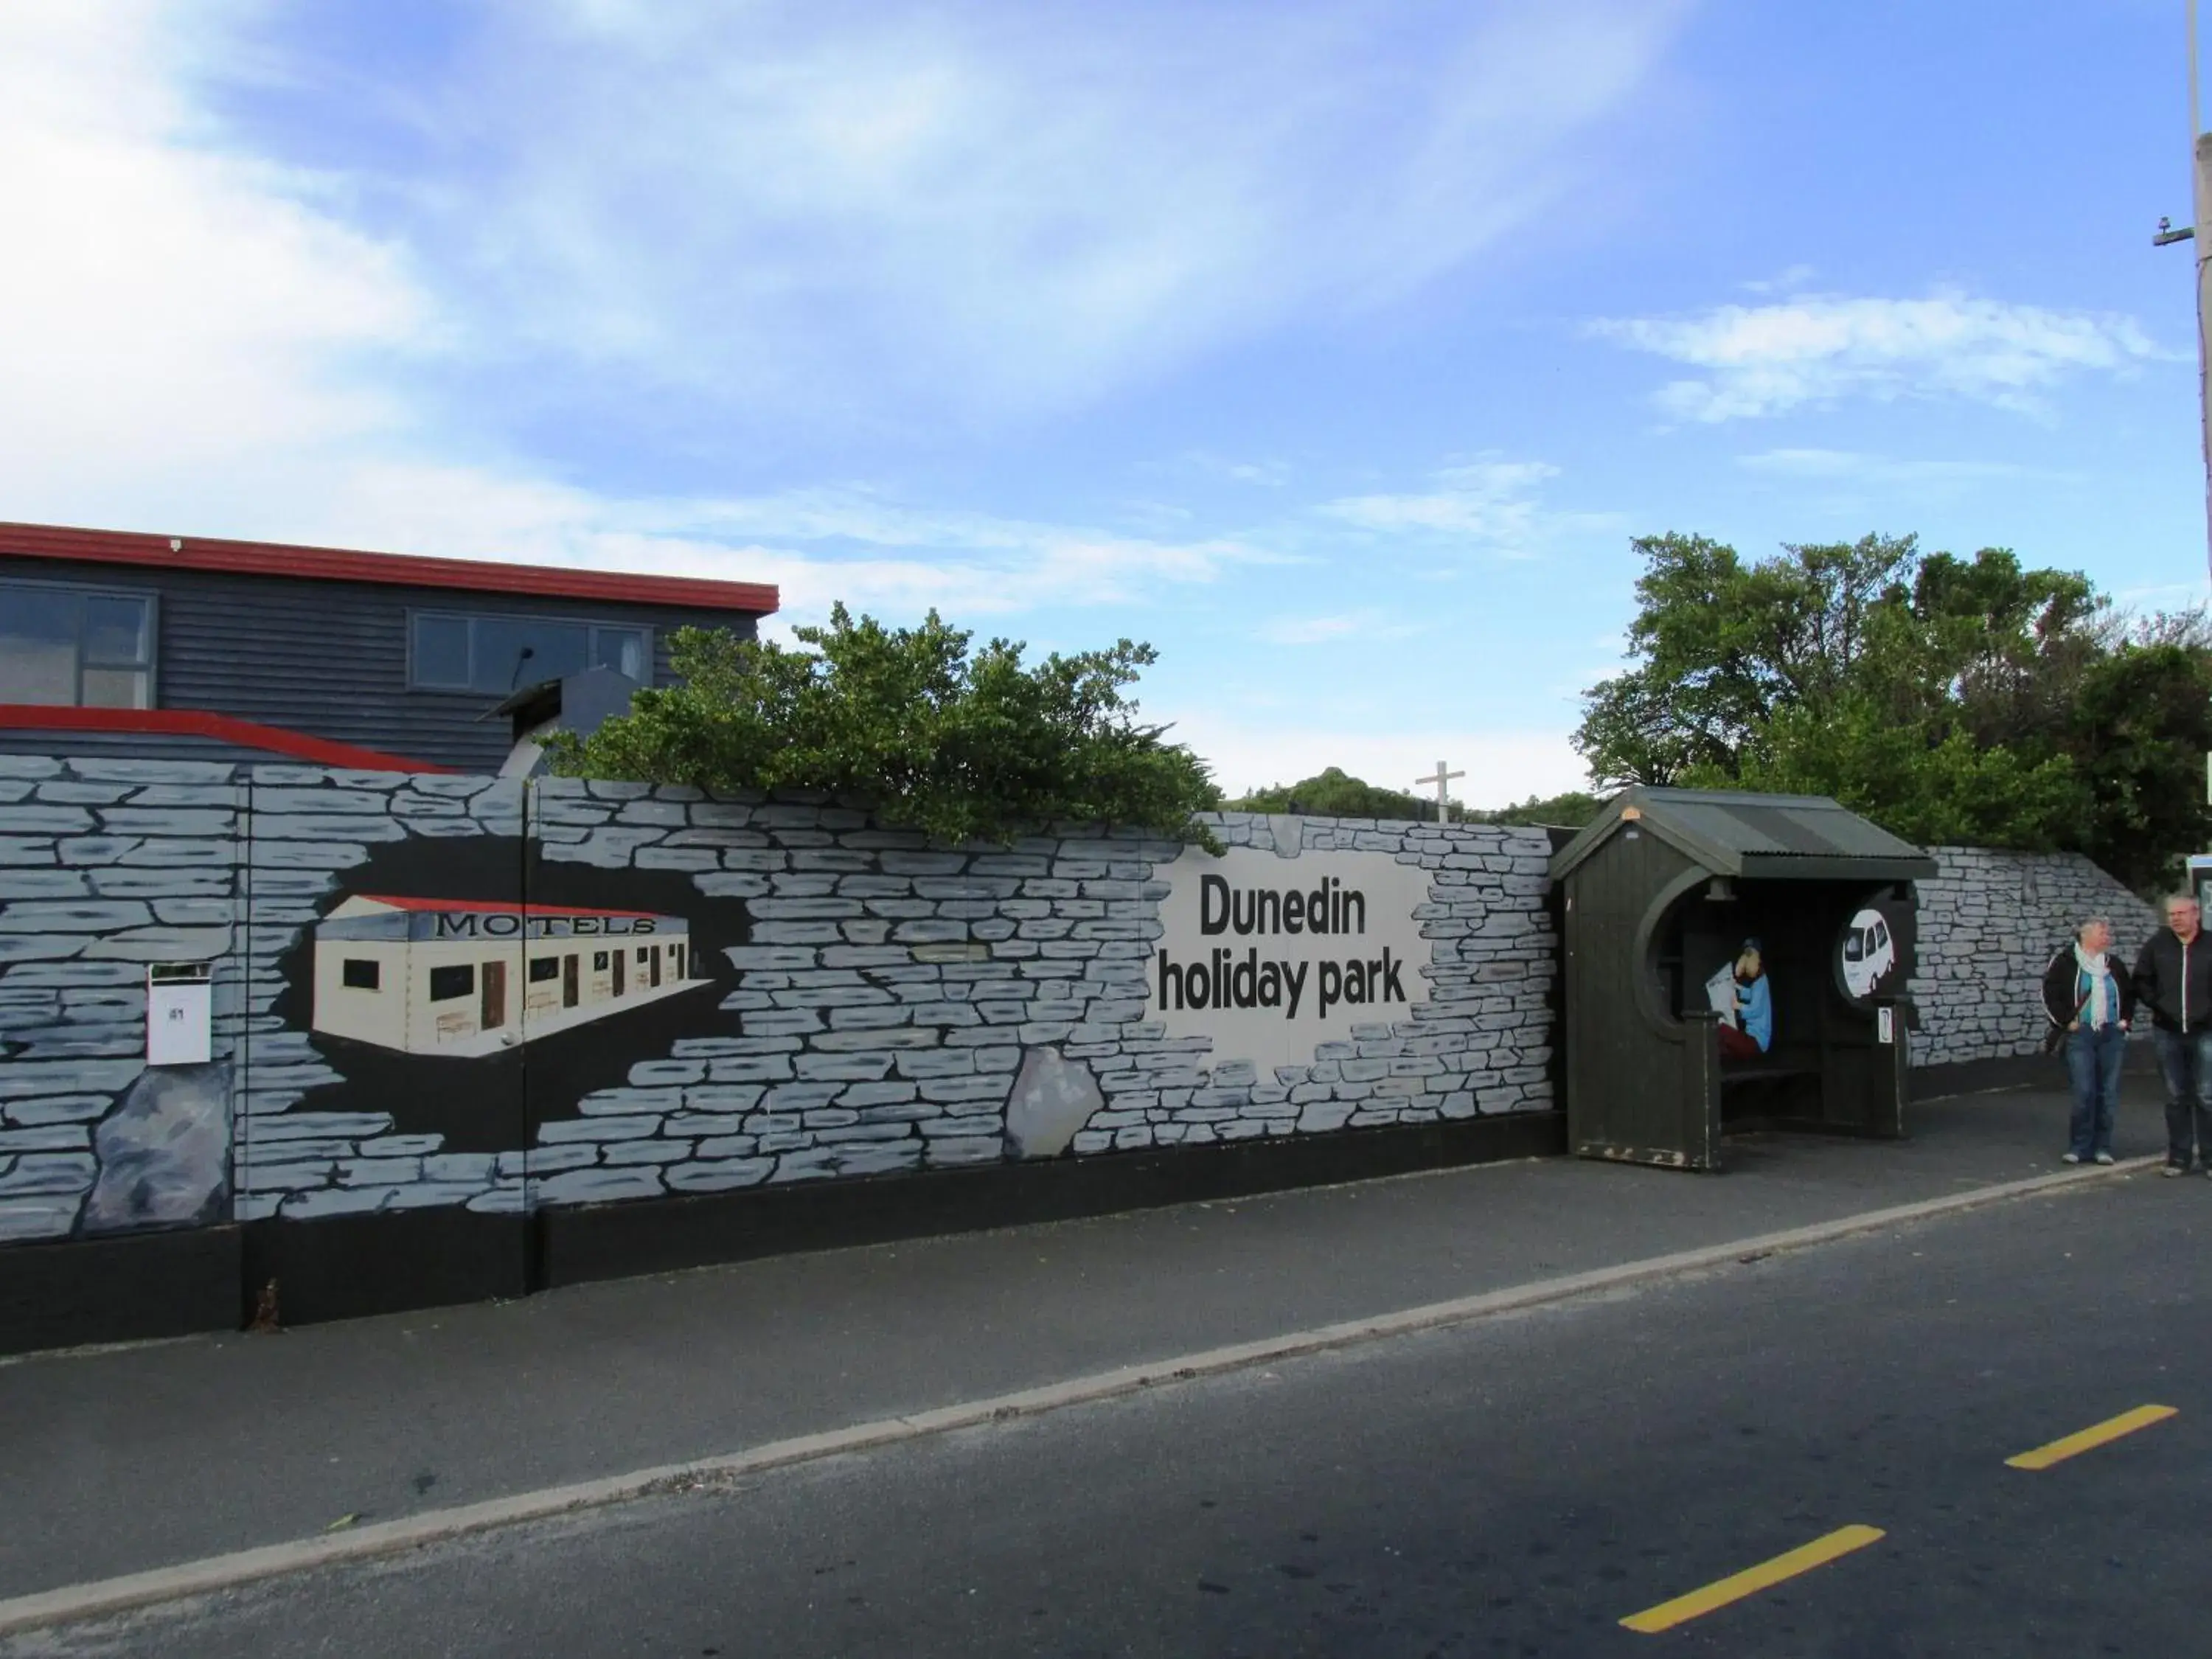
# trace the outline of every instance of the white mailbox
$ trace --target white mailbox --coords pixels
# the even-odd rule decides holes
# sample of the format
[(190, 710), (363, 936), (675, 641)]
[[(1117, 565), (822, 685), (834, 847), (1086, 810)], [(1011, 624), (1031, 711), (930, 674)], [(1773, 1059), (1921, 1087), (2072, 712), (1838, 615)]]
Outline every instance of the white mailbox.
[(147, 987), (147, 1063), (151, 1066), (203, 1064), (211, 1060), (211, 963), (149, 963)]

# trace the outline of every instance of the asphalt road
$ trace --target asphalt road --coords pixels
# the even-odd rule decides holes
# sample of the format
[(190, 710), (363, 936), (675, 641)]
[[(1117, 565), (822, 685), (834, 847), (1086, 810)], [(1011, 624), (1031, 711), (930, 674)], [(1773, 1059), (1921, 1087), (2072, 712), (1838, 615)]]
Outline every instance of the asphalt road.
[[(1323, 1655), (2191, 1655), (2212, 1653), (2212, 1194), (2206, 1182), (2130, 1178), (1736, 1267), (1700, 1279), (1363, 1347), (456, 1543), (381, 1564), (330, 1570), (103, 1624), (21, 1638), (9, 1654), (864, 1656)], [(1620, 1621), (1853, 1525), (1881, 1529), (1878, 1541), (1656, 1635)], [(2179, 1413), (2038, 1472), (2007, 1467), (2008, 1458), (2150, 1403)]]
[[(696, 1272), (574, 1287), (515, 1302), (0, 1363), (0, 1598), (318, 1534), (345, 1514), (369, 1523), (933, 1408), (1176, 1355), (1749, 1237), (2059, 1170), (2067, 1103), (2046, 1091), (1921, 1103), (1905, 1143), (1776, 1135), (1730, 1139), (1727, 1175), (1707, 1179), (1563, 1158), (736, 1264)], [(2120, 1115), (2123, 1157), (2162, 1146), (2158, 1108), (2135, 1089)]]

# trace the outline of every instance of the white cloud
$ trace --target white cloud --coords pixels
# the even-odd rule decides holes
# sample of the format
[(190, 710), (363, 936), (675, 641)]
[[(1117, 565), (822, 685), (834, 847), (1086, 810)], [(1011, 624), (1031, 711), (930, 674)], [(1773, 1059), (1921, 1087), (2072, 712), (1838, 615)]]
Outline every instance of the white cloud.
[(1279, 489), (1287, 483), (1292, 473), (1289, 464), (1278, 459), (1261, 461), (1239, 461), (1201, 451), (1190, 451), (1181, 458), (1181, 467), (1197, 473), (1265, 488)]
[[(1781, 479), (1893, 487), (1962, 485), (2011, 479), (2026, 475), (2029, 470), (2014, 463), (1892, 458), (1872, 453), (1814, 447), (1777, 449), (1736, 457), (1736, 465), (1756, 474)], [(2054, 476), (2045, 469), (2036, 475), (2046, 478)]]
[(1771, 278), (1747, 281), (1739, 285), (1744, 291), (1761, 295), (1789, 292), (1802, 288), (1810, 282), (1817, 273), (1813, 266), (1802, 263), (1790, 265)]
[(2125, 374), (2148, 362), (2170, 359), (2130, 317), (2111, 313), (2060, 311), (1942, 292), (1918, 300), (1810, 295), (1762, 306), (1727, 305), (1692, 317), (1606, 319), (1589, 325), (1595, 335), (1709, 372), (1708, 378), (1673, 381), (1656, 395), (1660, 407), (1673, 416), (1705, 422), (1764, 416), (1846, 398), (1956, 397), (2023, 412), (2039, 412), (2044, 393), (2076, 374)]
[(10, 184), (11, 245), (36, 257), (0, 257), (0, 495), (9, 517), (769, 581), (783, 586), (789, 615), (819, 615), (835, 597), (908, 613), (933, 604), (967, 615), (1124, 599), (1215, 580), (1227, 567), (1284, 556), (1231, 538), (1122, 534), (1087, 526), (916, 508), (862, 489), (818, 489), (712, 501), (656, 500), (558, 483), (533, 465), (477, 444), (442, 459), (423, 411), (379, 367), (446, 340), (450, 325), (403, 249), (360, 235), (332, 215), (325, 183), (228, 153), (186, 94), (186, 65), (230, 14), (221, 6), (85, 8), (66, 0), (27, 0), (0, 9), (0, 173)]
[(1370, 608), (1349, 612), (1308, 617), (1278, 617), (1263, 623), (1256, 632), (1259, 639), (1272, 644), (1294, 646), (1331, 643), (1355, 640), (1365, 641), (1387, 641), (1408, 637), (1420, 631), (1415, 625), (1391, 621), (1383, 612)]
[(1295, 318), (1334, 316), (1389, 301), (1470, 259), (1559, 200), (1583, 175), (1567, 154), (1577, 138), (1627, 110), (1677, 31), (1683, 0), (1515, 0), (1466, 9), (1395, 0), (1362, 9), (1229, 0), (1206, 9), (762, 3), (737, 7), (540, 6), (501, 9), (466, 65), (473, 168), (440, 181), (439, 207), (421, 221), (480, 328), (548, 356), (629, 371), (738, 408), (764, 400), (823, 419), (994, 418), (1079, 404)]
[[(696, 383), (769, 425), (823, 398), (872, 421), (887, 407), (1014, 408), (1072, 400), (1299, 313), (1379, 303), (1472, 255), (1565, 180), (1559, 147), (1621, 107), (1668, 41), (1680, 5), (1607, 0), (1498, 5), (1474, 18), (1407, 4), (1393, 25), (1434, 36), (1412, 70), (1352, 70), (1374, 17), (1229, 4), (1212, 28), (1067, 10), (1049, 27), (1022, 12), (757, 5), (708, 14), (606, 1), (494, 13), (487, 50), (439, 70), (477, 81), (380, 84), (343, 64), (349, 118), (369, 126), (399, 101), (427, 132), (465, 105), (471, 161), (432, 177), (373, 178), (274, 166), (210, 112), (227, 83), (338, 95), (258, 32), (279, 13), (255, 0), (13, 0), (0, 9), (0, 173), (9, 183), (11, 256), (0, 259), (0, 517), (779, 581), (793, 615), (817, 614), (830, 601), (974, 614), (1152, 599), (1296, 555), (1316, 520), (1289, 513), (1270, 538), (1202, 532), (1161, 507), (1137, 531), (927, 508), (860, 486), (672, 500), (556, 471), (466, 417), (477, 369), (544, 355)], [(1530, 523), (1522, 497), (1549, 469), (1487, 460), (1438, 476), (1429, 498), (1352, 497), (1332, 521), (1470, 536), (1510, 551)], [(1205, 458), (1235, 481), (1278, 487), (1283, 462)], [(351, 216), (368, 194), (383, 204), (376, 234)]]
[(1618, 530), (1620, 520), (1613, 514), (1564, 511), (1547, 506), (1540, 495), (1542, 486), (1559, 475), (1559, 468), (1540, 461), (1513, 460), (1487, 453), (1470, 462), (1442, 468), (1431, 474), (1425, 488), (1408, 492), (1350, 495), (1323, 502), (1316, 510), (1319, 515), (1376, 536), (1402, 539), (1409, 546), (1433, 550), (1471, 545), (1494, 556), (1534, 558), (1561, 534)]
[(419, 351), (438, 337), (436, 316), (402, 249), (352, 229), (296, 199), (312, 180), (216, 149), (177, 82), (189, 16), (147, 4), (86, 6), (71, 0), (12, 0), (0, 9), (0, 179), (6, 179), (7, 252), (0, 258), (0, 483), (88, 492), (149, 467), (172, 477), (209, 471), (239, 457), (358, 440), (395, 429), (405, 413), (374, 379), (351, 372), (363, 353)]

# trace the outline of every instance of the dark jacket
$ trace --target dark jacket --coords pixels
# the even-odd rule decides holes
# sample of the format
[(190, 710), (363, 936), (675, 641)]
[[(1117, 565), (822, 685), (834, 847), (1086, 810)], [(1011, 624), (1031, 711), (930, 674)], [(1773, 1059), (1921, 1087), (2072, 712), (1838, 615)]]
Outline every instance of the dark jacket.
[(2148, 1007), (2157, 1028), (2174, 1031), (2212, 1029), (2212, 937), (2202, 933), (2186, 949), (2170, 928), (2162, 927), (2154, 933), (2139, 954), (2134, 969), (2137, 995)]
[[(2073, 942), (2060, 947), (2046, 968), (2043, 981), (2043, 1000), (2046, 1014), (2055, 1025), (2064, 1027), (2086, 1016), (2079, 986), (2079, 969)], [(2124, 1022), (2132, 1021), (2139, 992), (2136, 980), (2116, 954), (2107, 952), (2106, 963), (2117, 983), (2119, 1002), (2118, 1018)], [(2212, 956), (2208, 956), (2207, 969), (2212, 969)], [(2208, 990), (2212, 992), (2212, 981), (2208, 981)]]

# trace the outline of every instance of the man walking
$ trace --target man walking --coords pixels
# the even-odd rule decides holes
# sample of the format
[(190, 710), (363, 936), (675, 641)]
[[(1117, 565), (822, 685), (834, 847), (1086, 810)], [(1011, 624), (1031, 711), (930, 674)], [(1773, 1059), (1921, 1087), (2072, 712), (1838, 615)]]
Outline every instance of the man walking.
[(2111, 1146), (2127, 1034), (2137, 994), (2129, 973), (2109, 952), (2112, 941), (2110, 925), (2100, 917), (2083, 922), (2072, 945), (2060, 948), (2045, 971), (2043, 991), (2046, 1012), (2055, 1024), (2065, 1029), (2064, 1048), (2074, 1099), (2068, 1148), (2063, 1161), (2072, 1165), (2087, 1159), (2107, 1166), (2114, 1162)]
[(2175, 895), (2165, 901), (2166, 926), (2154, 933), (2138, 955), (2135, 975), (2136, 994), (2151, 1011), (2156, 1054), (2166, 1090), (2167, 1158), (2163, 1174), (2172, 1176), (2186, 1174), (2191, 1164), (2192, 1141), (2201, 1149), (2212, 1174), (2212, 1111), (2206, 1107), (2205, 1088), (2212, 1080), (2212, 947), (2200, 934), (2201, 908), (2194, 896)]

